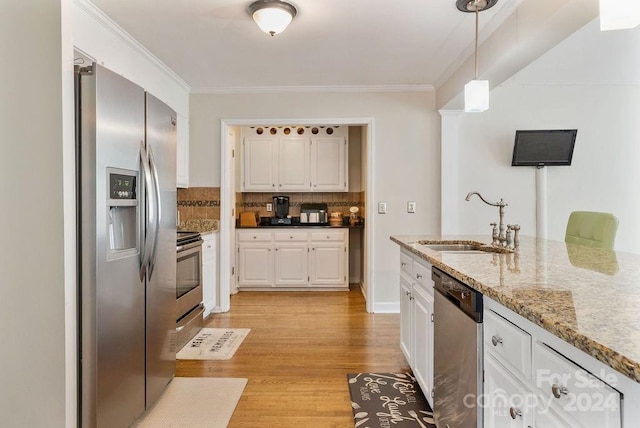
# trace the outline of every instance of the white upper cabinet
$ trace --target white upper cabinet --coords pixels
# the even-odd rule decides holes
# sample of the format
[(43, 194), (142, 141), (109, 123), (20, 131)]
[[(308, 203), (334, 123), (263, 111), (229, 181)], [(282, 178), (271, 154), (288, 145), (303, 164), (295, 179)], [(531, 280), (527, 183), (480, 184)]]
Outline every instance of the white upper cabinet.
[(242, 129), (243, 146), (242, 159), (243, 177), (242, 192), (259, 192), (288, 191), (301, 192), (324, 191), (348, 191), (348, 127), (280, 127), (262, 128), (248, 127)]
[(274, 138), (245, 138), (243, 145), (243, 190), (250, 191), (275, 191), (277, 188), (278, 141)]
[(312, 139), (312, 147), (311, 164), (313, 188), (314, 191), (348, 191), (347, 178), (347, 145), (345, 137), (324, 137)]
[(284, 137), (279, 140), (278, 185), (278, 190), (297, 191), (308, 191), (311, 185), (310, 176), (310, 138)]
[(177, 114), (177, 173), (177, 187), (182, 188), (187, 188), (189, 185), (189, 123), (188, 118), (180, 114)]

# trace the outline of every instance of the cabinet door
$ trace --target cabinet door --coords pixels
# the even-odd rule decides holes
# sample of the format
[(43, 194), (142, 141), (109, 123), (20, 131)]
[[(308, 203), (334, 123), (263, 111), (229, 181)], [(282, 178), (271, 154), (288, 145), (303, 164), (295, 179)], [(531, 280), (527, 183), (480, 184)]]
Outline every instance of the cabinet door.
[(245, 191), (274, 191), (277, 187), (277, 173), (276, 175), (278, 156), (278, 151), (277, 140), (273, 138), (245, 138), (243, 146), (243, 184), (242, 189)]
[(216, 255), (216, 237), (213, 235), (209, 235), (203, 238), (202, 255), (202, 272), (203, 294), (203, 302), (205, 307), (204, 316), (208, 315), (219, 303), (217, 297), (218, 294), (216, 288), (217, 288)]
[(311, 189), (310, 168), (310, 138), (291, 137), (293, 138), (281, 138), (279, 145), (278, 189), (290, 191), (308, 191)]
[(290, 244), (277, 246), (274, 253), (275, 269), (275, 284), (277, 287), (284, 286), (307, 286), (309, 281), (308, 270), (308, 260), (309, 256), (308, 247), (306, 243), (295, 245)]
[(412, 327), (413, 325), (413, 318), (412, 313), (413, 309), (411, 291), (411, 283), (401, 274), (400, 279), (400, 347), (410, 366), (412, 365), (413, 339)]
[(425, 396), (431, 405), (433, 405), (431, 393), (433, 386), (433, 327), (432, 323), (433, 303), (433, 297), (420, 288), (414, 286), (412, 291), (413, 303), (412, 313), (413, 335), (413, 347), (412, 366), (413, 372)]
[(310, 280), (311, 286), (336, 286), (348, 287), (348, 282), (346, 276), (346, 270), (345, 266), (346, 260), (346, 248), (344, 243), (312, 243), (310, 251)]
[(312, 152), (311, 157), (311, 166), (313, 191), (348, 191), (347, 174), (347, 154), (346, 139), (342, 137), (313, 138), (311, 148)]
[(238, 282), (239, 287), (273, 287), (273, 268), (274, 262), (271, 244), (244, 244), (240, 243), (238, 247), (238, 267), (239, 271)]
[(505, 368), (490, 355), (485, 353), (484, 361), (485, 365), (484, 372), (485, 379), (484, 396), (482, 401), (484, 414), (484, 426), (494, 428), (527, 428), (533, 426), (533, 411), (531, 407), (535, 402), (535, 395), (518, 380)]
[(176, 159), (177, 163), (176, 167), (176, 184), (178, 188), (189, 188), (189, 122), (187, 117), (177, 114), (177, 148)]

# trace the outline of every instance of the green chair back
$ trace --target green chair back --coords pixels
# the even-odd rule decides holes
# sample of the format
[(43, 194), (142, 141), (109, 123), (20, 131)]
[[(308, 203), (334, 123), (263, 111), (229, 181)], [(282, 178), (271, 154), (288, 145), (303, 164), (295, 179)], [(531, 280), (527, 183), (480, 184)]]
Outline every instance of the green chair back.
[(570, 214), (566, 229), (565, 242), (598, 248), (613, 249), (618, 225), (618, 218), (612, 214), (608, 213), (581, 211), (575, 211)]

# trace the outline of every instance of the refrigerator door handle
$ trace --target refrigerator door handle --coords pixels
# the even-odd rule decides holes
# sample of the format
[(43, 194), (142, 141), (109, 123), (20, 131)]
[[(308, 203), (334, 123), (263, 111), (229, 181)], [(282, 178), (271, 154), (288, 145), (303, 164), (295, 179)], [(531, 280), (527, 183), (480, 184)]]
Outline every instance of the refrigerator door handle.
[(148, 149), (149, 159), (149, 163), (154, 184), (154, 201), (156, 209), (155, 226), (153, 234), (153, 240), (149, 260), (149, 279), (152, 275), (154, 270), (156, 260), (157, 246), (159, 236), (161, 217), (161, 198), (159, 178), (155, 160), (151, 146), (149, 146)]
[(141, 141), (140, 146), (140, 163), (142, 167), (141, 169), (144, 175), (145, 187), (144, 196), (145, 194), (145, 207), (143, 208), (146, 213), (144, 216), (144, 229), (141, 234), (143, 239), (141, 255), (140, 256), (140, 277), (141, 281), (144, 281), (147, 272), (147, 268), (151, 252), (149, 234), (150, 225), (155, 216), (155, 208), (151, 202), (150, 197), (153, 186), (148, 156), (146, 149), (144, 145), (144, 141)]

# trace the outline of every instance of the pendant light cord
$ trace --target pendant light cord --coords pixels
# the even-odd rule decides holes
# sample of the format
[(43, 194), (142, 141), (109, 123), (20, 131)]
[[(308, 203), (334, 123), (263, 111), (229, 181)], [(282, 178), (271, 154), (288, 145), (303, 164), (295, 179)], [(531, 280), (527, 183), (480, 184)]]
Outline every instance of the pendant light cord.
[(475, 58), (475, 78), (473, 79), (477, 80), (478, 78), (478, 30), (479, 14), (479, 10), (478, 1), (476, 0), (475, 3)]

